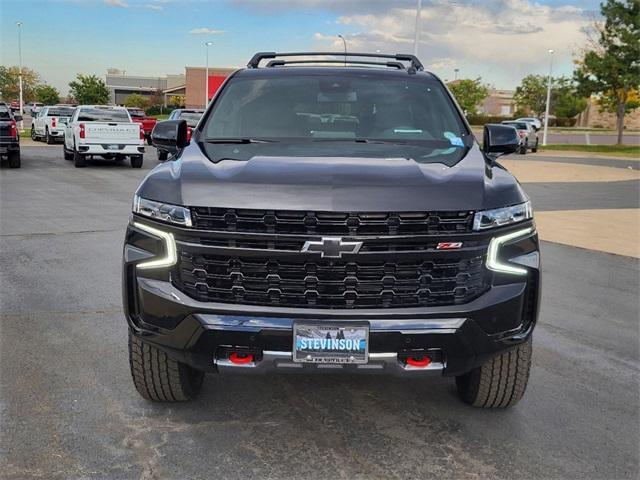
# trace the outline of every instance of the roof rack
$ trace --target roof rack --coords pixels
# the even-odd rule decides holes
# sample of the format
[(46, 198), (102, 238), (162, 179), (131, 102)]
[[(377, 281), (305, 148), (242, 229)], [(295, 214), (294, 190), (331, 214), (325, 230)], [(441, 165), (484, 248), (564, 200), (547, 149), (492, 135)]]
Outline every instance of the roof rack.
[[(345, 60), (349, 57), (354, 57), (377, 58), (381, 59), (385, 58), (395, 60), (397, 62), (410, 62), (409, 73), (425, 70), (422, 64), (415, 55), (407, 54), (393, 54), (338, 52), (288, 52), (284, 53), (268, 52), (257, 52), (251, 59), (247, 65), (248, 68), (258, 68), (261, 61), (267, 59), (275, 59), (278, 57), (289, 57), (302, 56), (307, 57), (330, 56), (344, 58)], [(394, 65), (386, 65), (391, 67), (398, 68)], [(319, 63), (317, 60), (315, 63)], [(349, 62), (346, 63), (355, 63)]]
[(296, 64), (334, 64), (364, 65), (382, 66), (394, 68), (400, 70), (404, 70), (405, 66), (400, 62), (391, 61), (387, 62), (363, 61), (348, 60), (340, 59), (336, 59), (334, 60), (292, 60), (288, 61), (284, 60), (272, 60), (266, 64), (267, 68)]

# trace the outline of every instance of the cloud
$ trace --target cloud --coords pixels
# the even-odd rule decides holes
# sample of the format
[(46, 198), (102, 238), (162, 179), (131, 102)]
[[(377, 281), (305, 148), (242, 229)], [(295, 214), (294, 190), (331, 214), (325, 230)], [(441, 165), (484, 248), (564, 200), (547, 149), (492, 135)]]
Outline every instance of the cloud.
[[(461, 74), (473, 78), (480, 76), (489, 81), (496, 80), (504, 87), (516, 85), (523, 76), (529, 73), (544, 73), (548, 67), (548, 48), (556, 49), (556, 64), (565, 75), (572, 68), (571, 57), (585, 42), (584, 28), (590, 24), (591, 11), (556, 2), (552, 5), (543, 5), (532, 0), (490, 0), (479, 2), (436, 0), (424, 0), (421, 14), (419, 56), (423, 63), (443, 77), (451, 76), (453, 67), (460, 68)], [(376, 2), (376, 10), (369, 10), (365, 13), (343, 14), (337, 16), (336, 25), (343, 28), (348, 50), (355, 51), (379, 51), (387, 53), (413, 52), (415, 11), (415, 0), (411, 6), (388, 1), (386, 10)], [(319, 30), (312, 36), (317, 48), (342, 51), (342, 41), (334, 35)], [(335, 32), (336, 24), (330, 29)]]
[(147, 4), (146, 3), (145, 8), (150, 9), (156, 11), (163, 11), (164, 9), (161, 5), (151, 4)]
[(224, 30), (219, 30), (203, 27), (201, 28), (195, 28), (189, 31), (190, 34), (203, 35), (221, 35), (225, 33)]
[(129, 7), (128, 3), (124, 0), (104, 0), (104, 3), (108, 5), (109, 6), (123, 8), (127, 8)]

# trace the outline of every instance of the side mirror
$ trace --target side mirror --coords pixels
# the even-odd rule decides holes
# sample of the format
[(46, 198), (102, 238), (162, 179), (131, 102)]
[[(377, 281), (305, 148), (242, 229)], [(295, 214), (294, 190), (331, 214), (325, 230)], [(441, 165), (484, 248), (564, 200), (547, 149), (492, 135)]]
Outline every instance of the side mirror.
[(487, 124), (484, 126), (483, 141), (483, 151), (487, 154), (504, 154), (513, 153), (517, 151), (519, 147), (519, 139), (515, 127), (509, 125), (495, 124)]
[(185, 120), (167, 120), (156, 123), (151, 135), (152, 142), (154, 146), (159, 147), (171, 154), (175, 154), (180, 150), (188, 145), (189, 141), (187, 135), (187, 124)]
[(14, 115), (14, 117), (13, 117), (16, 122), (20, 122), (24, 120), (23, 119), (22, 115)]

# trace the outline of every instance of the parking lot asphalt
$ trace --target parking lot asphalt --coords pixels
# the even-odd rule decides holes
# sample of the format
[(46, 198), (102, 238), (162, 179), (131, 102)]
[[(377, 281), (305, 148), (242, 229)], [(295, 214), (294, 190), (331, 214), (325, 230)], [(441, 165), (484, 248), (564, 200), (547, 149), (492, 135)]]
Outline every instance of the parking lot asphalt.
[[(407, 380), (382, 377), (286, 376), (259, 377), (207, 376), (202, 395), (192, 403), (179, 405), (150, 404), (139, 397), (130, 380), (120, 289), (120, 255), (133, 192), (146, 171), (157, 163), (152, 148), (141, 170), (106, 162), (78, 169), (62, 158), (62, 147), (24, 147), (21, 170), (0, 169), (0, 479), (189, 479), (222, 478), (327, 479), (412, 478), (635, 479), (639, 476), (638, 449), (640, 442), (639, 261), (633, 258), (543, 242), (544, 281), (541, 318), (534, 336), (533, 369), (528, 391), (517, 407), (502, 412), (474, 409), (457, 400), (452, 379)], [(525, 184), (535, 202), (544, 197), (546, 210), (564, 210), (577, 194), (589, 199), (590, 184)], [(597, 184), (596, 191), (626, 205), (638, 186), (610, 182)]]

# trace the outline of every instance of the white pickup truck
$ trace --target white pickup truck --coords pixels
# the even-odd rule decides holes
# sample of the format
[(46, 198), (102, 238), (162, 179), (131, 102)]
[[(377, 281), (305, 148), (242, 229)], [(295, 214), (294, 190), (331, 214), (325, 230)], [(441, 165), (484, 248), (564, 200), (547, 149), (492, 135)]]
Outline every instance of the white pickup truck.
[(31, 138), (35, 141), (45, 139), (48, 144), (53, 144), (57, 138), (63, 139), (66, 125), (73, 113), (74, 107), (58, 105), (46, 106), (42, 107), (35, 117), (32, 117)]
[(64, 159), (73, 160), (76, 167), (86, 167), (86, 157), (100, 156), (107, 159), (122, 160), (125, 156), (129, 156), (132, 168), (140, 168), (143, 162), (144, 144), (144, 132), (139, 124), (132, 122), (130, 115), (124, 107), (92, 105), (82, 105), (77, 107), (66, 127), (63, 147)]

